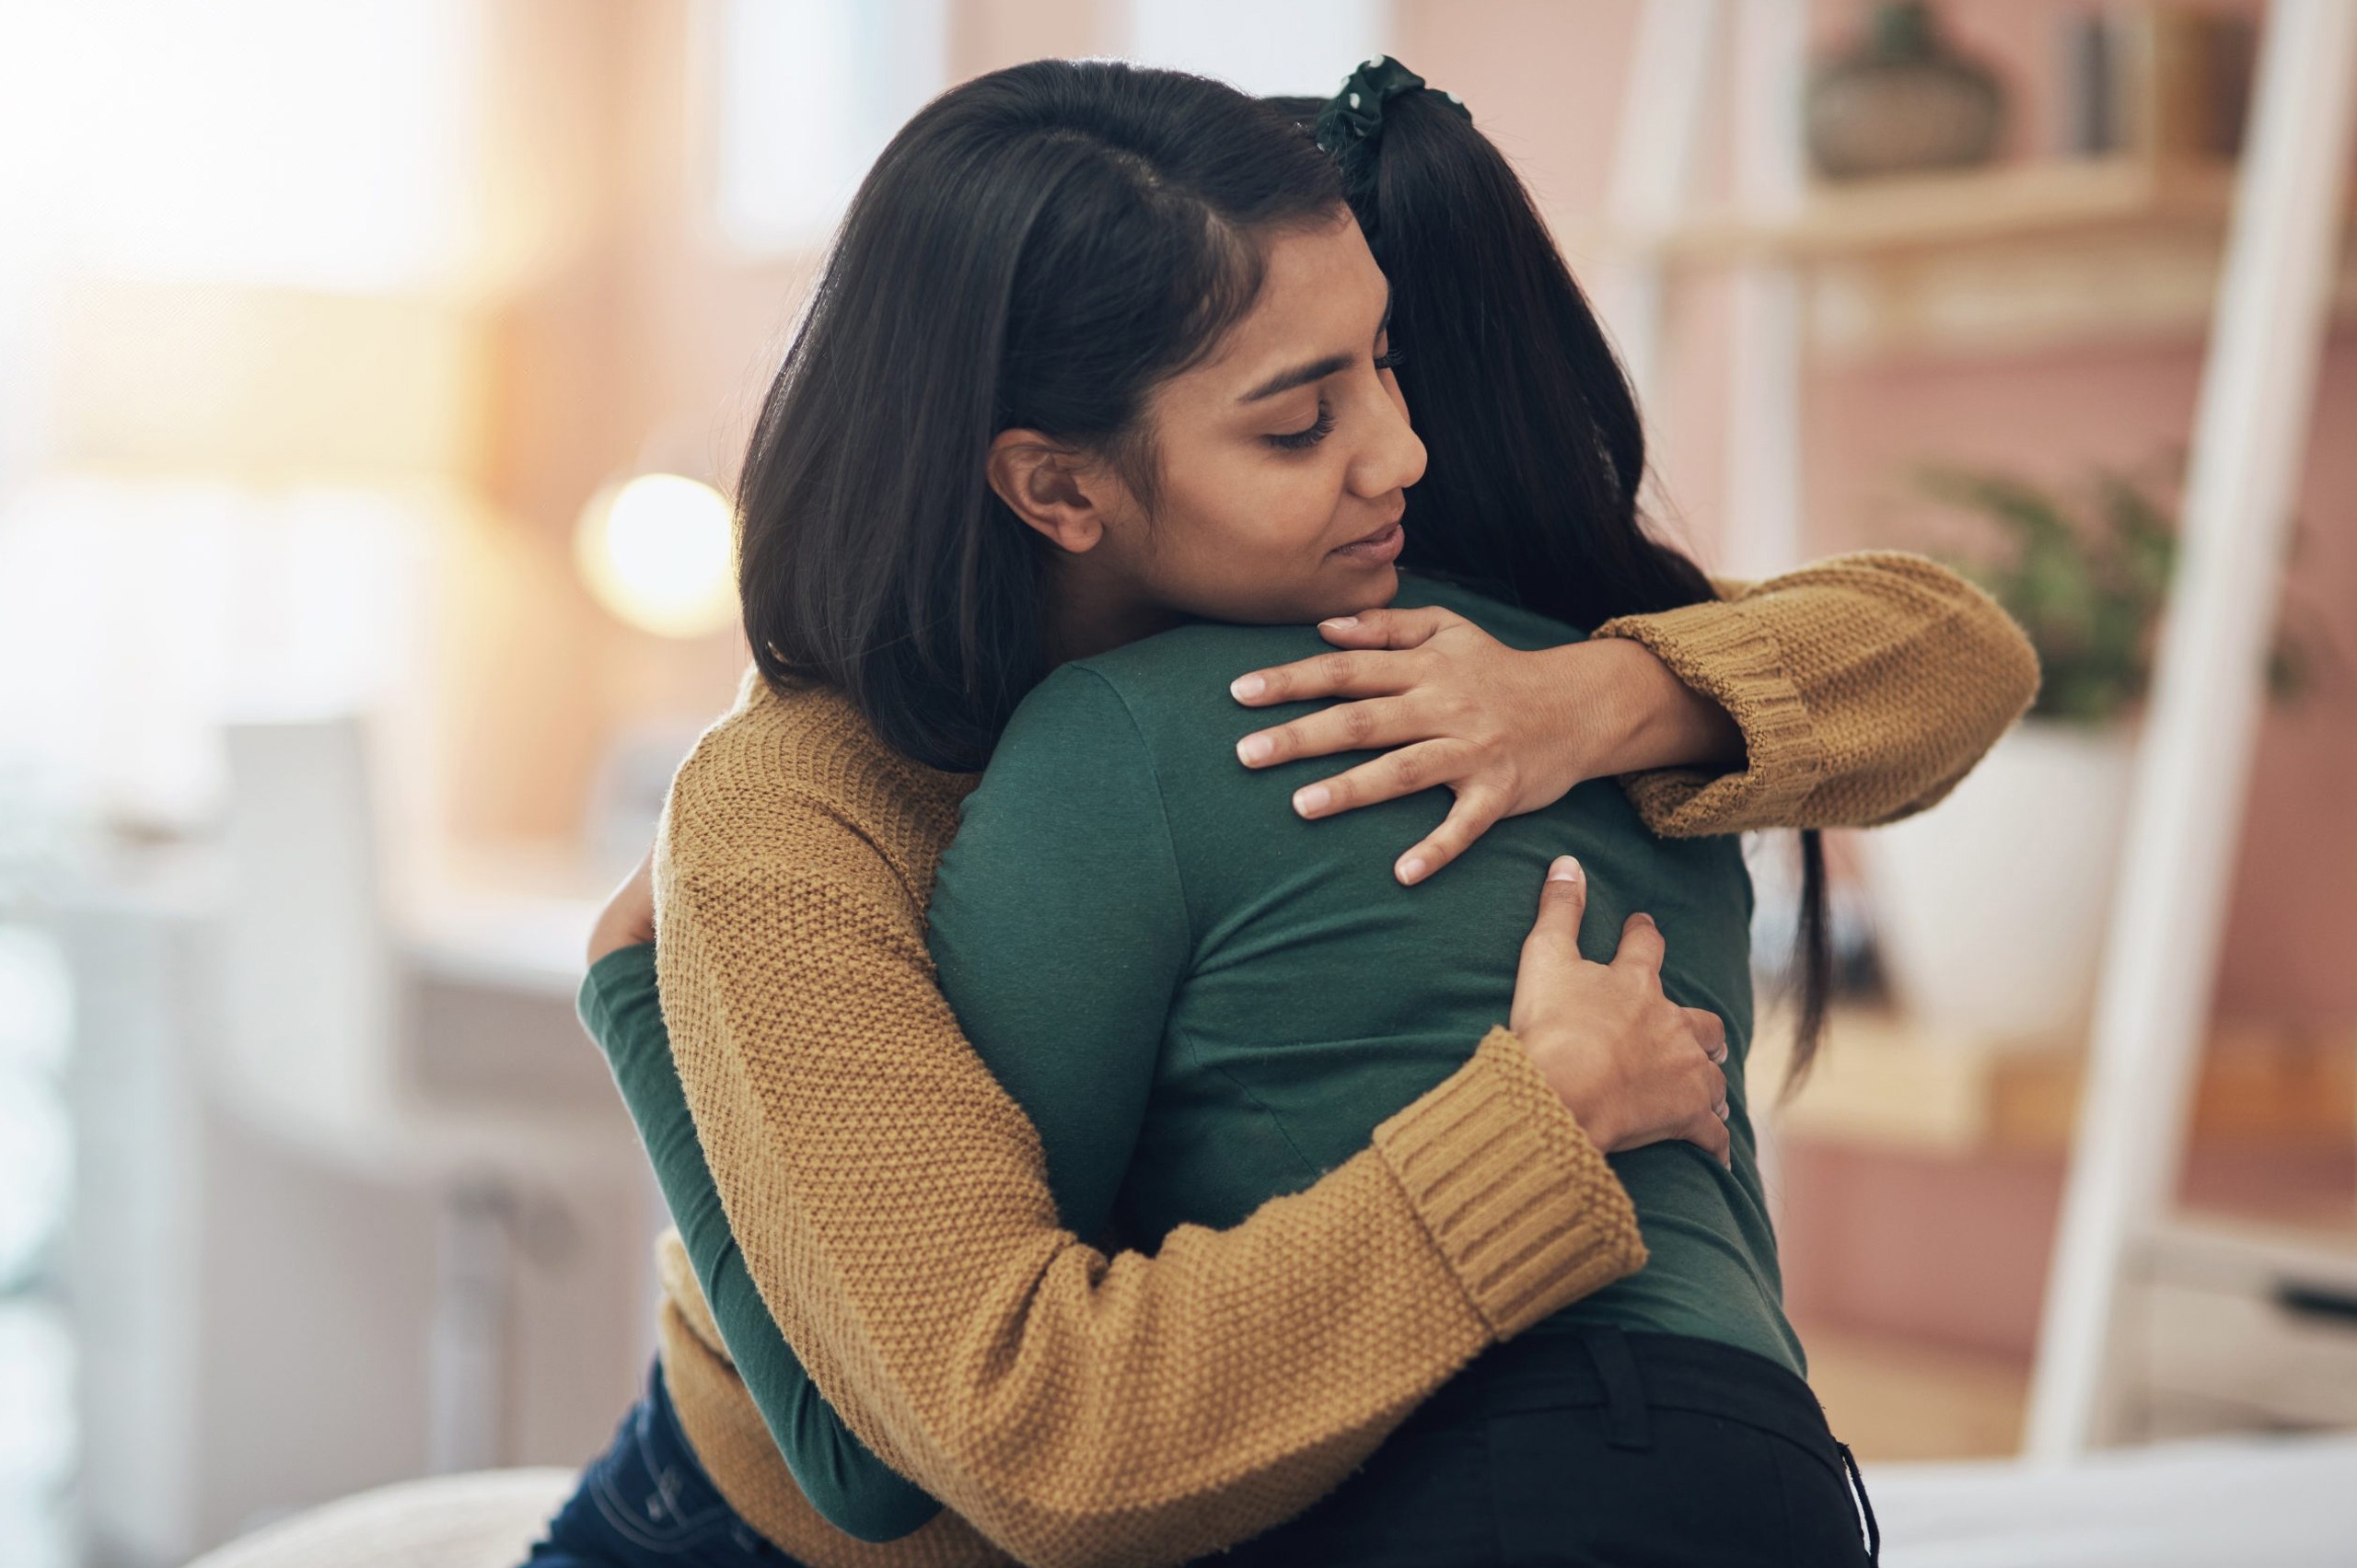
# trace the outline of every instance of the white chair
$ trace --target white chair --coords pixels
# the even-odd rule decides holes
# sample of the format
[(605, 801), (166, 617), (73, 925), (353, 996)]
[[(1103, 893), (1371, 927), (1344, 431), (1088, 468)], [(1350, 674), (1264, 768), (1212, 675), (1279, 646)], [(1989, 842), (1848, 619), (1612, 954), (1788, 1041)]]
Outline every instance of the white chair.
[[(382, 870), (384, 840), (364, 720), (349, 714), (311, 720), (230, 725), (226, 733), (232, 784), (226, 837), (232, 883), (226, 921), (227, 1025), (216, 1075), (226, 1104), (250, 1123), (327, 1165), (383, 1183), (438, 1193), (443, 1219), (430, 1357), (428, 1469), (461, 1472), (498, 1463), (512, 1247), (524, 1193), (634, 1176), (637, 1150), (598, 1061), (570, 1016), (591, 909), (542, 899), (523, 912), (528, 962), (516, 961), (514, 908), (465, 909), (418, 941), (395, 921)], [(520, 995), (540, 1027), (530, 1028), (507, 1009), (471, 1031), (444, 1005), (452, 983), (477, 993)], [(561, 1044), (553, 1061), (518, 1051), (552, 1016)], [(457, 1050), (431, 1037), (457, 1030)]]
[(196, 1559), (188, 1568), (516, 1568), (578, 1481), (575, 1471), (533, 1469), (483, 1471), (408, 1482), (363, 1493), (283, 1520)]

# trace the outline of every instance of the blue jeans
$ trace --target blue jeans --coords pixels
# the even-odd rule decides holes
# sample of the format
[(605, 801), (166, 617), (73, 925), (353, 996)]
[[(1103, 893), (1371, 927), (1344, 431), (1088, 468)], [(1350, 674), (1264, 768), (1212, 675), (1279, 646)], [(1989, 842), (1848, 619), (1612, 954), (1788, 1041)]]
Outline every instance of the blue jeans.
[(588, 1466), (575, 1494), (551, 1521), (546, 1537), (530, 1551), (529, 1568), (674, 1568), (690, 1562), (701, 1568), (795, 1568), (796, 1561), (762, 1538), (738, 1517), (707, 1476), (684, 1438), (657, 1365), (650, 1373), (646, 1395), (625, 1415), (609, 1449)]

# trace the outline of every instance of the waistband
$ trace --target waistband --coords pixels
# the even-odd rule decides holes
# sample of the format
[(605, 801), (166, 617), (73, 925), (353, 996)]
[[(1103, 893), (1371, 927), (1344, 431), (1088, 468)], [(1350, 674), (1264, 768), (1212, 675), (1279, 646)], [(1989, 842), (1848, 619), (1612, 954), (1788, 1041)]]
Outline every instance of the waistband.
[(1747, 1351), (1699, 1338), (1621, 1330), (1602, 1326), (1524, 1336), (1483, 1353), (1422, 1406), (1408, 1424), (1450, 1425), (1491, 1416), (1573, 1408), (1605, 1408), (1614, 1446), (1649, 1447), (1644, 1414), (1647, 1410), (1672, 1410), (1716, 1416), (1785, 1439), (1811, 1454), (1840, 1476), (1845, 1475), (1840, 1448), (1830, 1433), (1821, 1406), (1807, 1384), (1783, 1366)]

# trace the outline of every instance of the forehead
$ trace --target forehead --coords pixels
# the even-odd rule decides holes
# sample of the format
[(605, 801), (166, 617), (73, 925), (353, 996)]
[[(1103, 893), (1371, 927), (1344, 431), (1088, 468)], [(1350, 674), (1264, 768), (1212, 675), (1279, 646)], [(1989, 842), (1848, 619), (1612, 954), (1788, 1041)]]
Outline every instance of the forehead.
[(1383, 314), (1388, 287), (1354, 219), (1346, 215), (1333, 224), (1280, 233), (1266, 247), (1263, 282), (1251, 309), (1230, 331), (1219, 351), (1191, 374), (1223, 385), (1251, 386), (1303, 363), (1366, 347)]

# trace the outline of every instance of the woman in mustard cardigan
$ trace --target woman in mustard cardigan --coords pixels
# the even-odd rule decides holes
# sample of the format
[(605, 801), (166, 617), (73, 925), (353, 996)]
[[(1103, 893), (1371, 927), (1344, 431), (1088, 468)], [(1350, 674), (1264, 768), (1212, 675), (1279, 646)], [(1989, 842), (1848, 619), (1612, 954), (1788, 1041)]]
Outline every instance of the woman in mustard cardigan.
[[(1178, 428), (1153, 399), (1259, 322), (1260, 276), (1287, 237), (1333, 232), (1333, 170), (1225, 89), (1166, 74), (1047, 63), (970, 83), (911, 122), (865, 186), (758, 436), (744, 490), (747, 619), (765, 673), (680, 772), (658, 857), (667, 1052), (644, 948), (604, 956), (585, 993), (691, 1244), (668, 1250), (664, 1362), (655, 1393), (557, 1530), (628, 1493), (632, 1466), (706, 1487), (668, 1515), (681, 1529), (743, 1529), (812, 1562), (1028, 1561), (1168, 1561), (1248, 1537), (1313, 1502), (1474, 1354), (1637, 1266), (1629, 1205), (1597, 1156), (1700, 1128), (1712, 1034), (1653, 990), (1620, 1031), (1598, 1028), (1619, 983), (1562, 951), (1562, 894), (1515, 996), (1521, 1041), (1502, 1032), (1323, 1178), (1224, 1231), (1174, 1231), (1155, 1257), (1101, 1254), (1060, 1226), (1037, 1135), (975, 1059), (930, 983), (920, 923), (965, 780), (1040, 670), (1194, 612), (1190, 581), (1231, 619), (1297, 619), (1378, 605), (1407, 521), (1446, 572), (1453, 470), (1505, 396), (1426, 418), (1434, 473), (1399, 413), (1400, 387), (1383, 336), (1245, 404), (1181, 474), (1140, 454)], [(1725, 601), (1635, 528), (1642, 447), (1617, 377), (1587, 386), (1596, 494), (1522, 499), (1585, 508), (1598, 549), (1578, 587), (1635, 615), (1571, 647), (1511, 649), (1433, 613), (1365, 617), (1339, 635), (1421, 645), (1325, 672), (1342, 686), (1389, 679), (1399, 695), (1357, 740), (1447, 745), (1463, 772), (1425, 775), (1507, 810), (1543, 806), (1582, 778), (1652, 769), (1631, 791), (1657, 831), (1884, 819), (1937, 798), (2026, 701), (2035, 668), (2002, 615), (1937, 568), (1887, 556), (1831, 564)], [(1110, 474), (1154, 499), (1101, 528), (1110, 567), (1090, 579), (1041, 552), (1014, 573), (981, 531), (1071, 511)], [(1251, 519), (1288, 517), (1331, 534), (1303, 587), (1268, 565)], [(1625, 1061), (1653, 1101), (1597, 1094), (1585, 1068)], [(1563, 562), (1490, 591), (1562, 592)], [(948, 234), (992, 234), (1014, 200), (1019, 238), (959, 248)], [(861, 1478), (865, 1445), (923, 1493)], [(1044, 646), (1028, 671), (1004, 667), (1026, 623)], [(1304, 695), (1293, 669), (1260, 671), (1266, 697)], [(1554, 322), (1535, 353), (1594, 352)], [(648, 1458), (685, 1432), (684, 1469)], [(1562, 712), (1608, 721), (1566, 736)], [(935, 371), (911, 398), (907, 364)]]

